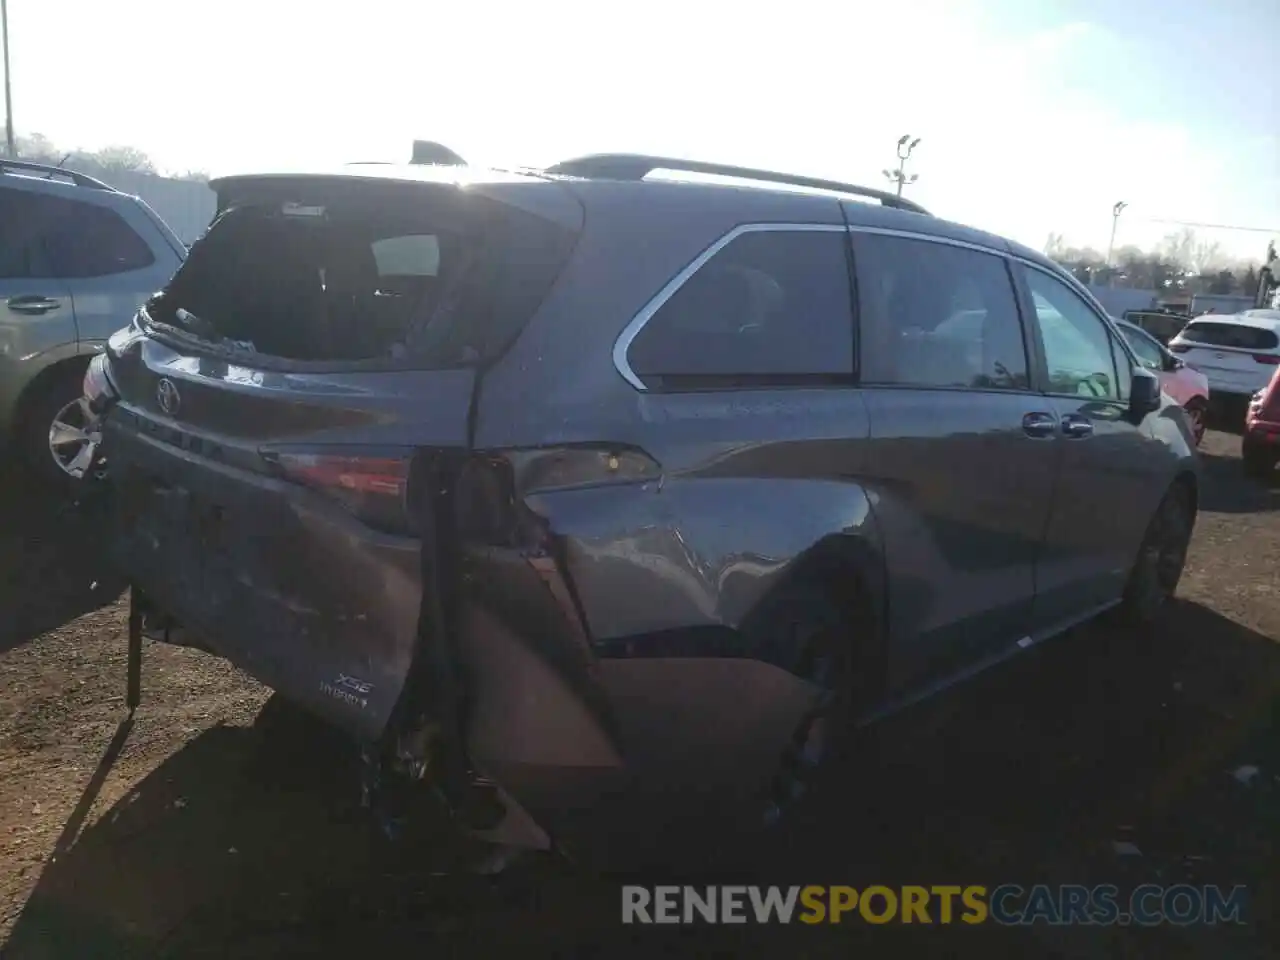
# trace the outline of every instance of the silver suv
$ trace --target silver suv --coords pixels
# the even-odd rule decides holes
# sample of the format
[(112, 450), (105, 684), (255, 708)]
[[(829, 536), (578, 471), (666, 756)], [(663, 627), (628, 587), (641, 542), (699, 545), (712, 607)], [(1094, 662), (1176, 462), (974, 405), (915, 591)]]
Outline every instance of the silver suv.
[(143, 299), (166, 283), (185, 257), (186, 247), (144, 202), (90, 177), (47, 165), (0, 158), (0, 445), (16, 445), (18, 452), (48, 480), (64, 484), (81, 478), (94, 460), (97, 436), (91, 419), (80, 403), (82, 376), (89, 358), (102, 349), (111, 333), (127, 324)]

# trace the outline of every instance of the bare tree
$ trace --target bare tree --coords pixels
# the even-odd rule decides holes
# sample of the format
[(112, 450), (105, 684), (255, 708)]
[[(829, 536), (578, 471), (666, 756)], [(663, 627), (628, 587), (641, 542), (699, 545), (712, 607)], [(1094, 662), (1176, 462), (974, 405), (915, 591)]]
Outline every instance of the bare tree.
[(1220, 243), (1216, 241), (1196, 240), (1190, 251), (1190, 268), (1198, 275), (1206, 273), (1210, 268), (1223, 266), (1225, 261)]
[(1195, 231), (1187, 226), (1169, 234), (1161, 241), (1159, 252), (1167, 259), (1185, 270), (1193, 269), (1194, 252), (1197, 241)]
[(91, 159), (106, 172), (129, 172), (156, 173), (154, 163), (146, 153), (134, 147), (114, 145), (84, 155), (86, 159)]
[(1058, 260), (1067, 252), (1067, 245), (1063, 234), (1051, 232), (1047, 238), (1044, 247), (1044, 254), (1051, 259)]
[[(59, 164), (93, 175), (109, 177), (112, 173), (131, 172), (157, 174), (156, 165), (146, 152), (138, 148), (125, 145), (111, 145), (95, 151), (78, 149), (66, 150), (59, 147), (43, 134), (36, 133), (16, 138), (17, 158), (44, 163)], [(178, 179), (208, 180), (208, 176), (198, 170), (174, 175)], [(5, 156), (7, 151), (0, 144), (0, 156)]]

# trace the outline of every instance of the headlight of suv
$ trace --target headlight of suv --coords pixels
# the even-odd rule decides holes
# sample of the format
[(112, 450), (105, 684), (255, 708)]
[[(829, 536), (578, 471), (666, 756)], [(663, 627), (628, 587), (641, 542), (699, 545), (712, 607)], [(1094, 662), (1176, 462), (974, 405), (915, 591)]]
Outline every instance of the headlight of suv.
[(103, 414), (118, 397), (117, 393), (107, 371), (108, 357), (104, 354), (98, 354), (92, 358), (86, 370), (83, 380), (83, 394), (88, 401), (91, 411), (97, 415)]

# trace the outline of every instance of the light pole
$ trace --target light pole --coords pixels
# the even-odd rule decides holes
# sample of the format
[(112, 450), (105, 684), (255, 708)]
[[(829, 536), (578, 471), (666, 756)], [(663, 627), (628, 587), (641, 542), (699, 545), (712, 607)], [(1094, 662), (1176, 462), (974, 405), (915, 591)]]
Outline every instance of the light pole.
[(905, 183), (914, 183), (918, 178), (918, 174), (912, 174), (909, 178), (905, 174), (905, 165), (913, 150), (920, 142), (920, 138), (911, 139), (911, 134), (905, 134), (897, 141), (897, 155), (899, 159), (899, 164), (896, 170), (884, 169), (883, 173), (887, 179), (896, 184), (896, 193), (900, 198)]
[(16, 158), (15, 136), (12, 109), (7, 15), (7, 0), (0, 0), (0, 44), (3, 48), (4, 82), (4, 95), (6, 115), (6, 142), (8, 155), (12, 158)]
[(1126, 208), (1128, 204), (1122, 200), (1113, 205), (1112, 212), (1113, 221), (1108, 248), (1106, 259), (1106, 264), (1108, 267), (1112, 266), (1112, 256), (1118, 223), (1118, 219), (1122, 211)]

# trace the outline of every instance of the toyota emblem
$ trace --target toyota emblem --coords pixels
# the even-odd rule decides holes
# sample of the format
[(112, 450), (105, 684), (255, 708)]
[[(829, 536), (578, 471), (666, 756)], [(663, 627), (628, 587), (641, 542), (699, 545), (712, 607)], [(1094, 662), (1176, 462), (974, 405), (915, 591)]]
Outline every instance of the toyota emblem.
[(167, 415), (174, 416), (179, 409), (181, 401), (180, 394), (176, 385), (173, 381), (167, 378), (163, 378), (157, 383), (156, 396), (159, 407)]

